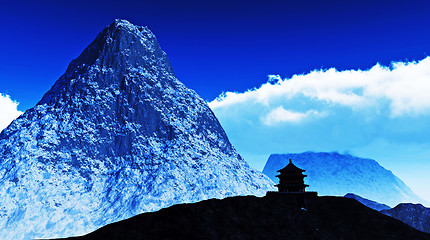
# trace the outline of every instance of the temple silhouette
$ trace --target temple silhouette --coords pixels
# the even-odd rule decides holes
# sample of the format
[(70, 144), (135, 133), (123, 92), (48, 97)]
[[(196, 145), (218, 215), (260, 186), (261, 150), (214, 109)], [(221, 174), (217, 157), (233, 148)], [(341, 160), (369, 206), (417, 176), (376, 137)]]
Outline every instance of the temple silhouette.
[(304, 184), (304, 177), (308, 176), (304, 174), (305, 170), (301, 169), (297, 167), (293, 164), (291, 159), (289, 159), (289, 164), (285, 167), (283, 169), (276, 171), (280, 173), (280, 174), (275, 177), (279, 177), (279, 184), (275, 185), (278, 189), (278, 192), (305, 192), (305, 188), (309, 186), (309, 185)]
[(299, 168), (293, 164), (291, 159), (289, 159), (289, 163), (283, 168), (277, 171), (279, 174), (275, 176), (279, 179), (279, 183), (274, 186), (278, 188), (278, 192), (274, 192), (272, 191), (268, 192), (266, 196), (283, 196), (291, 198), (296, 200), (299, 205), (304, 206), (305, 200), (309, 198), (313, 198), (317, 197), (317, 192), (308, 192), (304, 189), (309, 186), (304, 183), (304, 178), (308, 175), (302, 174), (306, 171)]

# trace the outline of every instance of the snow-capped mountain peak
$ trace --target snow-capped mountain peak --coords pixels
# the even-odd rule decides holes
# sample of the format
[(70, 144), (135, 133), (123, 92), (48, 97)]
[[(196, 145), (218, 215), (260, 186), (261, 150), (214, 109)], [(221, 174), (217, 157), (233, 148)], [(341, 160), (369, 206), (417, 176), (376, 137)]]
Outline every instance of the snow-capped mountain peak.
[(0, 197), (3, 201), (0, 207), (0, 239), (54, 238), (87, 233), (109, 223), (147, 211), (152, 211), (175, 204), (236, 195), (262, 195), (273, 188), (273, 183), (261, 173), (250, 168), (232, 146), (218, 121), (204, 100), (177, 80), (166, 54), (160, 48), (154, 35), (147, 28), (136, 26), (124, 20), (117, 20), (105, 28), (77, 59), (73, 60), (65, 72), (34, 108), (29, 109), (0, 134)]

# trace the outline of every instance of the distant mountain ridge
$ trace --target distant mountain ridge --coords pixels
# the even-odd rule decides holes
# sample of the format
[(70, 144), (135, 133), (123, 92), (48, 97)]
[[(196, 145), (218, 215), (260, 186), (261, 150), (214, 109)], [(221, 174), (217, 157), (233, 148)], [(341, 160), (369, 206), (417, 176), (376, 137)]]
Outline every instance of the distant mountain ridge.
[(368, 207), (378, 211), (391, 209), (392, 208), (387, 205), (383, 204), (367, 199), (366, 199), (355, 194), (349, 193), (343, 197), (355, 199), (364, 205)]
[(266, 191), (274, 189), (273, 184), (264, 174), (250, 168), (230, 143), (223, 129), (205, 101), (192, 90), (188, 89), (176, 78), (166, 54), (161, 50), (153, 33), (147, 28), (134, 25), (124, 20), (117, 20), (104, 29), (76, 60), (72, 61), (65, 72), (34, 108), (29, 109), (0, 133), (0, 239), (23, 239), (65, 237), (74, 234), (84, 234), (112, 222), (127, 218), (146, 211), (154, 211), (174, 204), (239, 195), (264, 195)]
[(420, 198), (403, 182), (390, 171), (382, 167), (374, 160), (355, 157), (347, 154), (341, 154), (334, 152), (329, 153), (323, 152), (318, 153), (314, 152), (303, 152), (305, 153), (275, 154), (271, 154), (262, 172), (267, 175), (275, 182), (279, 181), (275, 176), (277, 171), (283, 167), (288, 163), (288, 159), (292, 159), (294, 164), (299, 167), (306, 170), (306, 174), (305, 183), (310, 185), (308, 191), (317, 191), (319, 195), (324, 195), (343, 196), (348, 193), (353, 193), (368, 199), (391, 206), (404, 202), (426, 202)]
[(343, 197), (354, 199), (358, 201), (364, 205), (368, 207), (378, 211), (386, 215), (397, 219), (423, 232), (430, 233), (430, 208), (425, 208), (422, 204), (402, 203), (398, 204), (396, 207), (392, 208), (384, 204), (379, 203), (368, 199), (363, 198), (357, 195), (349, 193)]
[(402, 203), (391, 209), (386, 210), (382, 210), (381, 213), (395, 218), (400, 220), (405, 223), (423, 232), (430, 233), (430, 208), (427, 208), (420, 204)]

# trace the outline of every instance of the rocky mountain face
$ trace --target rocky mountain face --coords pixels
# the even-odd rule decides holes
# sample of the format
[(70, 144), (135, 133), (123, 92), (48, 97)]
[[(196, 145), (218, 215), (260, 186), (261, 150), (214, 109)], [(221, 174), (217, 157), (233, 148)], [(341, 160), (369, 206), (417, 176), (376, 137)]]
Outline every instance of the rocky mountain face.
[(117, 20), (102, 31), (77, 59), (72, 61), (66, 71), (35, 107), (28, 110), (0, 134), (0, 239), (19, 239), (65, 237), (75, 234), (83, 234), (105, 225), (143, 212), (152, 211), (175, 204), (238, 195), (262, 195), (273, 188), (273, 183), (263, 174), (250, 168), (230, 143), (224, 131), (205, 101), (192, 90), (188, 89), (176, 78), (166, 54), (161, 50), (153, 33), (145, 27), (136, 26), (124, 20)]
[(421, 231), (425, 232), (430, 233), (430, 208), (427, 208), (420, 204), (402, 203), (391, 209), (380, 211), (384, 214), (400, 220), (401, 221)]
[(319, 197), (307, 200), (304, 206), (298, 206), (294, 200), (283, 194), (277, 194), (260, 198), (251, 196), (243, 197), (234, 197), (217, 200), (213, 199), (191, 204), (180, 204), (152, 213), (144, 213), (129, 219), (108, 225), (85, 236), (70, 238), (82, 240), (115, 239), (145, 240), (158, 239), (258, 239), (314, 239), (321, 240), (356, 239), (379, 240), (430, 239), (430, 235), (419, 231), (399, 221), (368, 208), (353, 199), (338, 197)]
[(378, 211), (391, 209), (392, 208), (387, 205), (383, 204), (367, 199), (366, 199), (355, 194), (349, 193), (344, 196), (345, 197), (354, 199), (358, 201), (362, 204), (370, 208)]
[(306, 152), (297, 154), (272, 154), (269, 158), (264, 168), (263, 172), (267, 175), (275, 182), (279, 181), (276, 177), (277, 171), (287, 165), (290, 158), (297, 167), (307, 170), (306, 173), (305, 183), (311, 186), (306, 190), (313, 191), (317, 191), (319, 195), (326, 195), (343, 196), (348, 193), (353, 193), (365, 198), (385, 204), (392, 207), (403, 202), (419, 202), (424, 203), (425, 201), (420, 198), (402, 181), (390, 171), (382, 167), (374, 160), (355, 157), (347, 154), (340, 154), (335, 152), (329, 153), (322, 152), (318, 153), (312, 152)]

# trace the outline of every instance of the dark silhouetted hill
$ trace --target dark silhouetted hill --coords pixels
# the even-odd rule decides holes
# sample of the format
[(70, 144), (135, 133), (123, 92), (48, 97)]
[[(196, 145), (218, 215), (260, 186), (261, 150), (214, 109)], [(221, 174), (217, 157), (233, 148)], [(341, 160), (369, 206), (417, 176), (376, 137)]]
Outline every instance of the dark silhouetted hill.
[(182, 204), (163, 209), (157, 212), (141, 214), (126, 220), (110, 224), (82, 237), (68, 238), (81, 240), (110, 239), (337, 239), (388, 239), (392, 240), (419, 239), (430, 239), (430, 235), (419, 231), (395, 219), (382, 214), (361, 204), (357, 200), (340, 197), (319, 197), (311, 200), (307, 200), (304, 207), (299, 206), (292, 200), (283, 194), (260, 198), (252, 196), (226, 198), (221, 200), (213, 199), (191, 204)]

